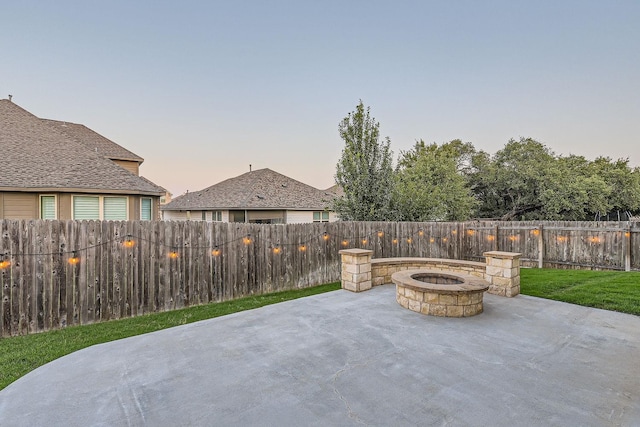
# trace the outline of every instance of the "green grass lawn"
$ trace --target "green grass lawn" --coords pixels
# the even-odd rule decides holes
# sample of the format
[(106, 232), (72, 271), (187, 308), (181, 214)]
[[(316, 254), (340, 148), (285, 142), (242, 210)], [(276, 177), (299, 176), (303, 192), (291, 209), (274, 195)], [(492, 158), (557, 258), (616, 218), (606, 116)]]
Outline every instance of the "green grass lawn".
[(523, 294), (592, 307), (638, 315), (640, 315), (640, 272), (600, 271), (543, 269), (521, 269), (521, 293)]
[(248, 297), (226, 302), (215, 303), (167, 312), (157, 313), (131, 318), (68, 328), (31, 335), (6, 338), (0, 338), (0, 389), (4, 388), (12, 382), (34, 369), (60, 357), (89, 346), (207, 319), (294, 299), (340, 289), (340, 283), (333, 283), (309, 288)]

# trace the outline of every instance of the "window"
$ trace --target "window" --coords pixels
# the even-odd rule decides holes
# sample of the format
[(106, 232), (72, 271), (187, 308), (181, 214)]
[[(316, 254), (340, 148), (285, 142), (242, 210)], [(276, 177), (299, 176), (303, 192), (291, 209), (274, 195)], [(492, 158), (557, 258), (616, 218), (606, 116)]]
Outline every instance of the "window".
[(127, 197), (86, 196), (73, 196), (73, 220), (127, 220)]
[(320, 212), (321, 211), (315, 211), (317, 212), (313, 212), (313, 222), (329, 222), (329, 212), (324, 211)]
[(56, 210), (56, 196), (52, 195), (46, 195), (40, 196), (40, 219), (57, 219)]
[(140, 215), (140, 219), (144, 221), (150, 221), (152, 218), (152, 199), (150, 198), (141, 198)]
[(103, 220), (127, 220), (127, 197), (104, 197), (103, 202)]
[(73, 196), (73, 220), (83, 220), (100, 219), (100, 198), (96, 196)]
[(208, 220), (207, 219), (206, 211), (202, 211), (202, 220), (204, 221)]
[(222, 212), (220, 211), (213, 211), (212, 214), (212, 221), (216, 221), (218, 222), (222, 221)]

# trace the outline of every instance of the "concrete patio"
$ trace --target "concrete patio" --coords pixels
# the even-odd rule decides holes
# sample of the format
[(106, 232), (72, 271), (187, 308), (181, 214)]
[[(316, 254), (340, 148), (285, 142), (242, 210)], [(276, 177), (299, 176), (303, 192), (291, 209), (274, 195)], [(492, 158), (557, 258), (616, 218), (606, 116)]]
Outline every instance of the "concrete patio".
[(389, 426), (440, 425), (455, 426), (640, 426), (640, 317), (588, 308), (520, 295), (512, 299), (485, 294), (483, 314), (468, 318), (442, 318), (420, 315), (396, 304), (394, 286), (386, 285), (358, 294), (341, 290), (87, 348), (45, 365), (0, 391), (0, 426), (201, 426), (222, 425), (315, 426), (370, 425)]

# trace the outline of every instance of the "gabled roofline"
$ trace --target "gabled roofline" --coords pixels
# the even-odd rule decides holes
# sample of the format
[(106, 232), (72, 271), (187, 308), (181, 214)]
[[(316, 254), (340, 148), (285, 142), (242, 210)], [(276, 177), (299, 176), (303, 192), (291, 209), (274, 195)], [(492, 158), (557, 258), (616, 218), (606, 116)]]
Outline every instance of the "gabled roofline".
[(160, 196), (164, 195), (164, 192), (154, 192), (130, 190), (116, 190), (108, 189), (110, 190), (90, 188), (70, 188), (48, 187), (0, 187), (0, 192), (11, 192), (34, 193), (42, 193), (46, 192), (51, 193), (60, 193), (107, 194), (139, 195)]

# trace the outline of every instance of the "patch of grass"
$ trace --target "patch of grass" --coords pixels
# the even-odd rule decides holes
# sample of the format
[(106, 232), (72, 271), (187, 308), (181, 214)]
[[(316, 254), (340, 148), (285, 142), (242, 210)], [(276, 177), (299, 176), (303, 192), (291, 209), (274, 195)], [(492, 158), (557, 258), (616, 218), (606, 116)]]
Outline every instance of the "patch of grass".
[(521, 269), (521, 293), (528, 295), (571, 303), (586, 306), (632, 314), (640, 316), (640, 272), (600, 271), (572, 270), (542, 269)]
[(5, 338), (0, 338), (0, 390), (27, 373), (55, 359), (89, 346), (203, 320), (290, 300), (340, 289), (340, 283), (333, 283), (314, 287), (247, 297), (235, 300), (192, 307), (168, 312), (156, 313), (130, 318), (80, 326), (74, 326), (59, 330), (30, 335)]

